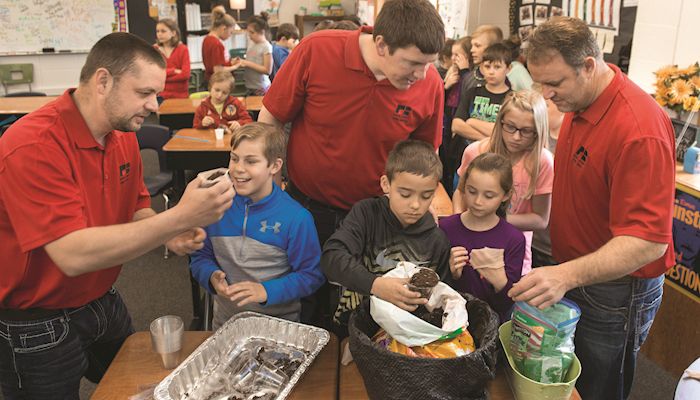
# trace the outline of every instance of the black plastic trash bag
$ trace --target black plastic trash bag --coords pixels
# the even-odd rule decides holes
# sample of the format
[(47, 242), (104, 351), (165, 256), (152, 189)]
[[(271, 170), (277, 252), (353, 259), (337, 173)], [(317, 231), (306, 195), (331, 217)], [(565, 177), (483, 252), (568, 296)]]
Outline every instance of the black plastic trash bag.
[(469, 330), (475, 341), (476, 349), (473, 353), (459, 357), (447, 359), (432, 359), (411, 357), (389, 351), (373, 343), (371, 339), (379, 329), (369, 313), (369, 300), (365, 300), (352, 315), (349, 322), (349, 344), (352, 355), (362, 376), (370, 399), (383, 400), (395, 399), (399, 400), (412, 399), (469, 400), (486, 399), (485, 388), (489, 380), (495, 379), (499, 319), (497, 315), (485, 302), (470, 295), (462, 293), (467, 301), (466, 309), (469, 315)]

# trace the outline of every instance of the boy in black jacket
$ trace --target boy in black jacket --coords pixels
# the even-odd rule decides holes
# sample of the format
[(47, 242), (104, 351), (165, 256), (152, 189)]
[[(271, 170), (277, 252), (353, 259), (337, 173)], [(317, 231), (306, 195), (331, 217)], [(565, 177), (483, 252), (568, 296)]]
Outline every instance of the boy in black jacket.
[(449, 275), (450, 244), (444, 234), (436, 225), (432, 215), (428, 211), (442, 174), (442, 165), (433, 148), (427, 143), (415, 140), (407, 140), (397, 144), (388, 156), (385, 172), (380, 181), (385, 196), (366, 199), (355, 204), (343, 221), (341, 227), (325, 242), (320, 266), (330, 282), (342, 286), (341, 294), (333, 320), (345, 328), (351, 311), (359, 305), (364, 296), (374, 295), (408, 311), (412, 311), (428, 301), (406, 287), (407, 279), (381, 277), (395, 267), (399, 261), (406, 261), (435, 270), (444, 281)]

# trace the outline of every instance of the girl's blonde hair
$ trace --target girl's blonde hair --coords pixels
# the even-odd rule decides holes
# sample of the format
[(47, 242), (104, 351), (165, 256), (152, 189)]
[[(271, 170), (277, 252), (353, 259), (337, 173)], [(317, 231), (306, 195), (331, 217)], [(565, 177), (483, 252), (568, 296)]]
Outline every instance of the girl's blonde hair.
[(544, 99), (540, 93), (534, 90), (523, 90), (508, 93), (498, 113), (492, 135), (487, 144), (487, 151), (508, 157), (510, 154), (505, 145), (503, 139), (502, 118), (511, 110), (516, 108), (524, 112), (532, 113), (535, 124), (536, 131), (533, 144), (529, 152), (525, 157), (524, 162), (525, 169), (530, 176), (530, 183), (524, 198), (529, 199), (533, 196), (536, 188), (539, 172), (541, 155), (546, 141), (549, 134), (547, 106)]

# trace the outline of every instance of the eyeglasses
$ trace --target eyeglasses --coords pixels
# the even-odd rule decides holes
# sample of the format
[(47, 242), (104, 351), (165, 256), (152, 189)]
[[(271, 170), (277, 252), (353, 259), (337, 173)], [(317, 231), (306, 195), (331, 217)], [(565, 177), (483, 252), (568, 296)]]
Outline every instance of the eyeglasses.
[(536, 130), (531, 128), (519, 128), (511, 124), (501, 121), (501, 124), (504, 131), (511, 134), (516, 134), (514, 133), (519, 132), (522, 137), (527, 139), (531, 138), (536, 135)]

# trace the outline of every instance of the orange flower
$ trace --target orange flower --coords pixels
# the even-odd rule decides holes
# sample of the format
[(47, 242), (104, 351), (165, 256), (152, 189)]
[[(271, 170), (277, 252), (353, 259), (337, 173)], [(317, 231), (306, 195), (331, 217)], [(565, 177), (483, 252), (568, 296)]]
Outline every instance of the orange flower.
[(689, 97), (683, 101), (683, 109), (687, 111), (700, 111), (700, 101), (697, 97), (691, 96)]
[(690, 80), (690, 83), (694, 86), (695, 90), (700, 92), (700, 76), (696, 75), (697, 76), (693, 76)]
[(663, 80), (672, 76), (678, 73), (678, 67), (675, 65), (670, 65), (663, 67), (654, 73), (661, 80)]
[(674, 103), (679, 104), (686, 100), (693, 93), (693, 89), (688, 81), (679, 79), (672, 82), (669, 94), (674, 102)]
[(683, 75), (690, 76), (697, 74), (700, 70), (698, 63), (696, 63), (691, 65), (686, 68), (678, 70), (679, 75)]

